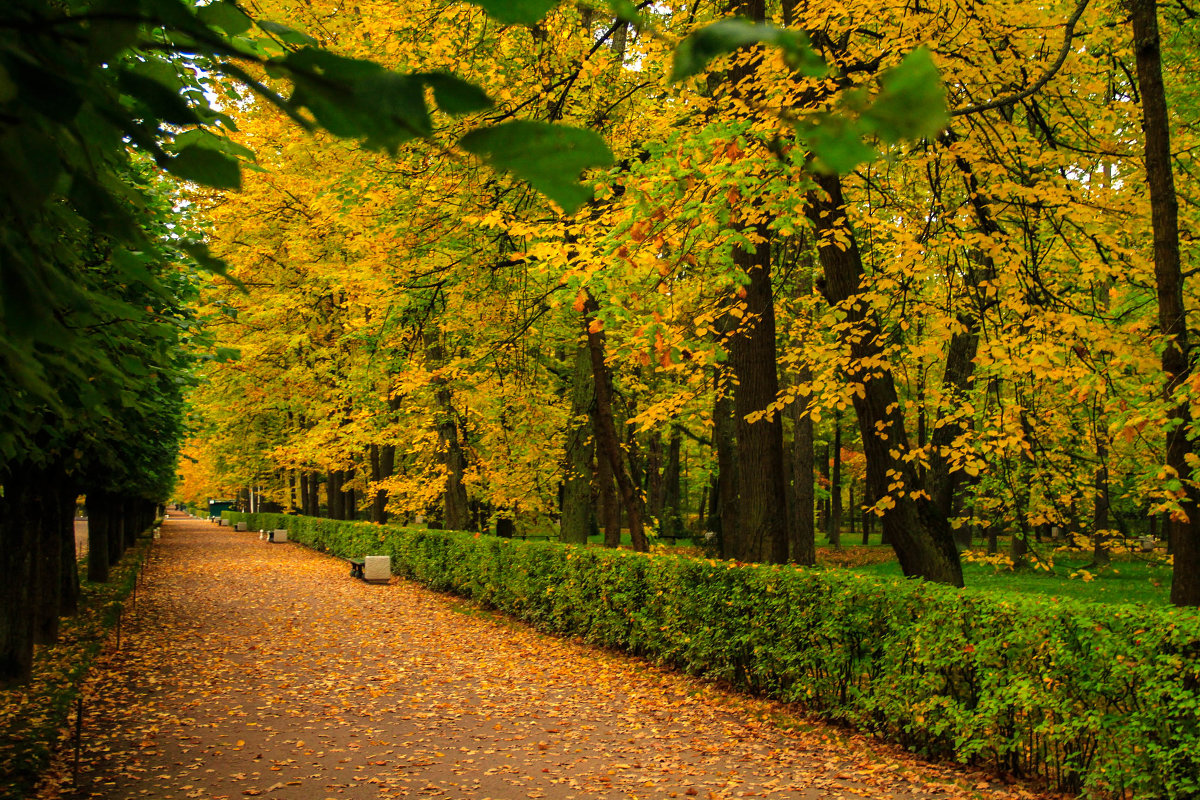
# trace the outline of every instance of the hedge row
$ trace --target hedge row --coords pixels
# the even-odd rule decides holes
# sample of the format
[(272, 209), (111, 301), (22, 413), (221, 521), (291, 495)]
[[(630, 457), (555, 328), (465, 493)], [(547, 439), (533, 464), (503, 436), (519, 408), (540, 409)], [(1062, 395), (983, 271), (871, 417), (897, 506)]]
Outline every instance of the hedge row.
[(250, 528), (288, 528), (291, 540), (340, 556), (391, 555), (394, 571), (437, 590), (453, 592), (514, 615), (545, 630), (574, 635), (815, 710), (830, 719), (870, 730), (921, 752), (1044, 779), (1054, 787), (1095, 797), (1178, 798), (1200, 797), (1200, 622), (1194, 612), (1041, 598), (1014, 599), (920, 582), (891, 582), (838, 571), (807, 570), (531, 542), (292, 516), (225, 513), (233, 521), (247, 521)]

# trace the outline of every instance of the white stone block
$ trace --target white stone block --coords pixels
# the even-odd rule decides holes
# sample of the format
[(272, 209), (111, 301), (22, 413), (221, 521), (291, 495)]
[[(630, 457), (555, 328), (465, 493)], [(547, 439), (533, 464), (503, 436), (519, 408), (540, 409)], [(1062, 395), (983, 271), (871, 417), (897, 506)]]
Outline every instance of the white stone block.
[(228, 526), (230, 522), (226, 519), (222, 518), (217, 522), (221, 526)]
[(287, 529), (274, 529), (272, 539), (270, 540), (276, 543), (282, 543), (288, 541), (287, 535), (288, 533)]
[(247, 523), (243, 522), (237, 522), (235, 528), (235, 530), (239, 532), (243, 532), (247, 531)]
[(391, 578), (390, 556), (364, 556), (363, 580), (368, 581), (372, 581), (387, 582)]

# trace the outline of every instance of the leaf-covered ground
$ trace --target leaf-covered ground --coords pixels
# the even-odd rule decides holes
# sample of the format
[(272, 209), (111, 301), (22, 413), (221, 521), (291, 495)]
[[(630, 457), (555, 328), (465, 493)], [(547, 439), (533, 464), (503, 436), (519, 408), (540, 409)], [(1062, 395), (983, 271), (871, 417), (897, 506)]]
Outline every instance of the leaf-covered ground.
[(203, 522), (172, 518), (154, 552), (135, 613), (126, 617), (121, 647), (104, 658), (87, 687), (79, 785), (72, 785), (70, 748), (65, 751), (40, 798), (276, 798), (280, 800), (416, 797), (469, 798), (664, 798), (668, 797), (903, 798), (1029, 797), (1028, 793), (950, 769), (933, 767), (885, 746), (809, 721), (783, 706), (740, 697), (640, 661), (555, 638), (407, 582), (371, 586), (350, 578), (345, 563), (293, 544), (273, 544)]

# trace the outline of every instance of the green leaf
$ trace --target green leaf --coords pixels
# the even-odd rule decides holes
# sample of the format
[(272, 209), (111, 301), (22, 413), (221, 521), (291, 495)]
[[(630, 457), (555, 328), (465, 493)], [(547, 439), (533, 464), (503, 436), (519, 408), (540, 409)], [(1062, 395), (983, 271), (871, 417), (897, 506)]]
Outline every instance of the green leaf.
[(906, 139), (916, 139), (932, 135), (943, 129), (949, 120), (945, 91), (929, 50), (923, 47), (912, 51), (901, 63), (885, 72), (880, 78), (881, 90), (864, 113), (882, 140), (891, 143)]
[(190, 145), (181, 149), (175, 157), (166, 159), (162, 166), (170, 173), (186, 180), (219, 189), (241, 189), (241, 178), (239, 164), (236, 159), (212, 149), (198, 145)]
[(555, 202), (569, 215), (592, 196), (592, 187), (579, 184), (579, 174), (589, 168), (607, 166), (612, 163), (612, 156), (603, 139), (594, 132), (584, 129), (525, 120), (517, 120), (473, 131), (463, 136), (459, 143), (463, 149), (479, 157), (497, 169), (512, 173)]
[(177, 152), (187, 146), (193, 146), (203, 147), (227, 154), (242, 159), (253, 160), (255, 156), (254, 152), (248, 148), (236, 142), (207, 130), (196, 128), (182, 133), (175, 137), (172, 145)]
[(436, 102), (443, 111), (452, 114), (464, 114), (488, 109), (493, 105), (492, 101), (480, 87), (447, 73), (435, 72), (415, 75), (433, 89)]
[(260, 29), (273, 35), (285, 43), (301, 46), (310, 46), (318, 44), (316, 40), (306, 34), (279, 23), (266, 20), (258, 20), (256, 23)]
[(484, 9), (488, 14), (501, 23), (510, 24), (533, 24), (539, 22), (551, 9), (557, 5), (558, 0), (468, 0), (474, 4)]
[(6, 103), (16, 99), (18, 95), (18, 90), (16, 85), (3, 63), (0, 63), (0, 103)]
[(138, 100), (153, 117), (146, 121), (154, 125), (159, 122), (174, 125), (189, 125), (200, 124), (201, 120), (196, 113), (184, 100), (178, 92), (153, 79), (129, 70), (124, 70), (118, 74), (118, 86), (125, 94)]
[(221, 29), (229, 36), (234, 36), (243, 33), (251, 28), (253, 21), (233, 3), (219, 0), (197, 9), (197, 15), (204, 23)]
[(741, 48), (761, 44), (781, 48), (790, 67), (807, 75), (818, 76), (825, 74), (829, 68), (813, 49), (804, 33), (764, 23), (758, 23), (742, 18), (728, 18), (720, 20), (691, 33), (676, 47), (670, 80), (678, 81), (704, 72), (710, 60)]
[(337, 56), (315, 48), (306, 48), (288, 56), (282, 63), (289, 68), (296, 88), (290, 100), (292, 107), (309, 109), (321, 126), (338, 136), (364, 139), (366, 147), (391, 151), (402, 142), (431, 134), (433, 126), (425, 103), (423, 79), (387, 70), (371, 62)]
[(868, 132), (862, 121), (822, 113), (796, 126), (797, 133), (815, 158), (815, 167), (820, 171), (846, 175), (861, 163), (872, 161), (877, 155), (877, 150), (864, 142), (864, 137)]

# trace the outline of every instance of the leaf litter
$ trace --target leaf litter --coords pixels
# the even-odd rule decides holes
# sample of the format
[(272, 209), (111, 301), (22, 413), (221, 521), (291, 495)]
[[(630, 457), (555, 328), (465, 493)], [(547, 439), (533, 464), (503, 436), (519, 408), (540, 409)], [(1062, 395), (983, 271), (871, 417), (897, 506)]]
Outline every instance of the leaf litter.
[(72, 782), (72, 750), (66, 742), (37, 800), (155, 800), (266, 798), (273, 800), (428, 797), (470, 800), (624, 798), (912, 798), (933, 800), (1033, 798), (1034, 791), (955, 767), (928, 763), (889, 745), (810, 719), (793, 707), (740, 695), (624, 655), (548, 635), (395, 577), (386, 587), (350, 579), (342, 561), (293, 544), (268, 544), (251, 535), (176, 516), (169, 520), (121, 645), (100, 659), (86, 685), (79, 781)]

